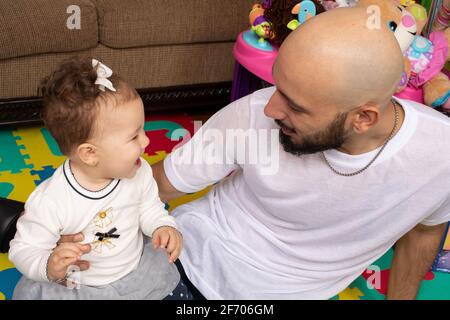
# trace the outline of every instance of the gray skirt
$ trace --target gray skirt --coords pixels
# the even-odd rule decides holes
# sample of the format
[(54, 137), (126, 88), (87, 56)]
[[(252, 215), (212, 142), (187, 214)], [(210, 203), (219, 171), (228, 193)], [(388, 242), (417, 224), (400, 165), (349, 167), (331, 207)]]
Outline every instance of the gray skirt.
[(15, 300), (159, 300), (164, 298), (175, 289), (180, 280), (180, 276), (174, 263), (170, 264), (166, 255), (162, 249), (153, 249), (150, 243), (146, 242), (138, 268), (119, 280), (105, 286), (94, 287), (92, 286), (80, 285), (76, 288), (71, 289), (59, 284), (51, 282), (38, 282), (22, 277), (15, 288), (12, 299)]

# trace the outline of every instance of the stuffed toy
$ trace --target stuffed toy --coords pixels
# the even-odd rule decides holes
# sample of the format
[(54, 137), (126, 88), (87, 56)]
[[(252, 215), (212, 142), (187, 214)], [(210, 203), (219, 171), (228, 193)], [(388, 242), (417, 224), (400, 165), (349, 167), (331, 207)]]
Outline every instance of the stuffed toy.
[[(375, 5), (379, 7), (381, 12), (381, 19), (383, 23), (387, 23), (395, 35), (404, 54), (404, 72), (400, 83), (397, 90), (397, 96), (408, 99), (417, 101), (433, 107), (441, 106), (448, 109), (450, 91), (450, 81), (446, 75), (440, 72), (449, 58), (449, 51), (450, 31), (446, 30), (431, 33), (428, 39), (420, 35), (427, 22), (427, 16), (426, 9), (412, 1), (402, 0), (398, 1), (394, 0), (360, 0), (358, 5), (368, 6)], [(414, 19), (414, 24), (411, 20), (412, 16)]]
[[(410, 47), (417, 33), (417, 20), (412, 13), (407, 10), (394, 0), (360, 0), (357, 5), (367, 8), (369, 23), (383, 23), (391, 29), (395, 36), (403, 53)], [(408, 83), (409, 77), (411, 73), (411, 65), (409, 60), (405, 55), (404, 60), (404, 69), (401, 80), (397, 88), (396, 92), (400, 92), (404, 90)], [(372, 5), (379, 10), (380, 16), (378, 17), (374, 16), (373, 20), (369, 19), (371, 15), (376, 15), (378, 12), (371, 10)]]
[(411, 45), (404, 54), (410, 61), (411, 69), (407, 85), (411, 92), (418, 92), (419, 96), (422, 95), (423, 102), (427, 105), (433, 107), (442, 107), (450, 111), (450, 81), (446, 74), (441, 72), (448, 60), (450, 60), (449, 50), (450, 40), (450, 29), (447, 28), (442, 31), (437, 31), (431, 32), (428, 38), (419, 35), (426, 23), (418, 24), (418, 34), (414, 39)]

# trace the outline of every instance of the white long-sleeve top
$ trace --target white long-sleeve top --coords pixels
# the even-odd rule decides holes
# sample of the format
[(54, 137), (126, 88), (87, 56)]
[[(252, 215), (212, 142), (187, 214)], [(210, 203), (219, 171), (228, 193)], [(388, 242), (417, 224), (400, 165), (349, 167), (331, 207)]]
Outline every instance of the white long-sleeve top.
[[(137, 267), (143, 250), (143, 233), (150, 237), (158, 227), (165, 226), (177, 227), (174, 218), (168, 215), (163, 204), (159, 198), (157, 184), (153, 177), (151, 167), (145, 160), (141, 159), (142, 165), (132, 179), (115, 179), (105, 188), (97, 192), (88, 191), (78, 184), (70, 169), (69, 159), (55, 171), (54, 175), (38, 186), (26, 202), (24, 215), (18, 220), (16, 237), (10, 242), (9, 258), (23, 275), (35, 281), (48, 281), (46, 273), (47, 261), (61, 235), (83, 233), (85, 237), (84, 243), (91, 243), (92, 251), (80, 258), (90, 262), (90, 268), (80, 273), (80, 283), (84, 285), (97, 286), (105, 285), (118, 280), (132, 271)], [(114, 236), (108, 238), (101, 235), (108, 232)]]

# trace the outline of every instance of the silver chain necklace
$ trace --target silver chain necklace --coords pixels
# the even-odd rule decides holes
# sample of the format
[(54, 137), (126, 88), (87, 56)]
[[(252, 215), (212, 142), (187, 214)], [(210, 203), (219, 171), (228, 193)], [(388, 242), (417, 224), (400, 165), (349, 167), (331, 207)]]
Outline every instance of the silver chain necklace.
[(359, 174), (366, 170), (379, 156), (381, 153), (385, 148), (389, 141), (394, 137), (398, 124), (398, 120), (399, 116), (397, 108), (397, 103), (394, 99), (390, 100), (392, 101), (394, 107), (395, 117), (394, 122), (394, 126), (390, 135), (379, 151), (377, 153), (373, 159), (364, 167), (363, 168), (351, 173), (343, 173), (336, 170), (330, 163), (326, 157), (324, 152), (322, 152), (322, 155), (326, 163), (331, 170), (335, 173), (342, 176), (354, 176)]

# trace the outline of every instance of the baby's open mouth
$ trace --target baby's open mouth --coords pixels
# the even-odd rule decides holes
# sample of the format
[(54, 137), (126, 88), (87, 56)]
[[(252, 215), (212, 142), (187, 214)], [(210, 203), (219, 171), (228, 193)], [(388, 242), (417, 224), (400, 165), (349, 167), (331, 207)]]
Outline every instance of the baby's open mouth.
[(138, 158), (135, 163), (136, 165), (136, 166), (140, 167), (141, 165), (141, 160), (142, 159)]

